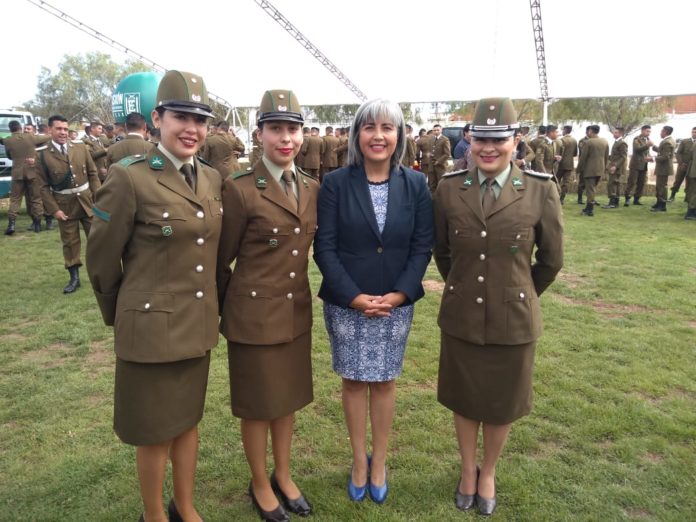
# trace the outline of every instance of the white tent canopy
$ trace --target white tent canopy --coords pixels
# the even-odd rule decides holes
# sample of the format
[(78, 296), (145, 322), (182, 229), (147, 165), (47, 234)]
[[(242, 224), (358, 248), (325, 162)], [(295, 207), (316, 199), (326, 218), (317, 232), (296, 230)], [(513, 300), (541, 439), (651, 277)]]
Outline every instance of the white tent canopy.
[[(272, 0), (272, 4), (336, 65), (366, 96), (413, 102), (479, 99), (484, 96), (503, 95), (515, 98), (539, 98), (540, 92), (529, 2), (524, 0), (442, 0), (424, 3), (420, 0), (354, 0), (337, 2), (329, 0)], [(256, 106), (266, 88), (292, 88), (304, 105), (360, 102), (357, 98), (252, 0), (220, 1), (200, 0), (196, 2), (124, 0), (109, 3), (50, 0), (51, 5), (167, 68), (193, 71), (203, 76), (210, 91), (238, 106)], [(589, 0), (578, 2), (543, 0), (541, 4), (550, 97), (568, 97), (687, 94), (696, 91), (691, 68), (691, 34), (696, 16), (696, 3), (673, 0), (654, 1), (644, 0), (623, 1)], [(33, 97), (42, 65), (55, 71), (63, 55), (98, 51), (110, 53), (115, 61), (126, 61), (126, 56), (27, 2), (12, 1), (3, 5), (4, 65), (6, 80), (0, 93), (0, 106), (17, 105)], [(23, 46), (14, 52), (12, 42)]]

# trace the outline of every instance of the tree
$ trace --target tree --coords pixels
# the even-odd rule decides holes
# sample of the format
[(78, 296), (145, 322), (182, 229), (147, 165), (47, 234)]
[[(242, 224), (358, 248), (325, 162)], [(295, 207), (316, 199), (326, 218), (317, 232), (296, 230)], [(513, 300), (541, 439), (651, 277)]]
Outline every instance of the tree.
[(148, 67), (138, 62), (129, 60), (123, 65), (115, 63), (108, 54), (95, 52), (85, 54), (65, 55), (54, 75), (50, 69), (43, 67), (38, 79), (37, 92), (33, 100), (25, 104), (32, 112), (45, 116), (60, 114), (71, 120), (99, 118), (106, 123), (114, 121), (111, 110), (111, 96), (119, 81), (130, 73), (148, 71)]
[(559, 99), (549, 105), (549, 118), (555, 121), (572, 121), (576, 122), (589, 121), (596, 121), (606, 123), (610, 128), (623, 127), (627, 135), (642, 125), (658, 123), (665, 120), (665, 113), (672, 102), (672, 98), (664, 97), (632, 96), (634, 97), (598, 98), (579, 98)]

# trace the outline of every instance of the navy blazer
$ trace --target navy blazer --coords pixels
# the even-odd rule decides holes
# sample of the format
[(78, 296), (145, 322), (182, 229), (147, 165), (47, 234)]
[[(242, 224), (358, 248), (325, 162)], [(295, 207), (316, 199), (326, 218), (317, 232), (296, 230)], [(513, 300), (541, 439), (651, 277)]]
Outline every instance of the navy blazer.
[(431, 257), (434, 236), (432, 203), (425, 176), (421, 173), (404, 167), (394, 167), (390, 174), (386, 222), (380, 235), (372, 203), (365, 171), (362, 167), (348, 166), (334, 171), (324, 177), (319, 193), (317, 214), (318, 228), (314, 243), (314, 258), (323, 276), (319, 297), (325, 301), (347, 308), (358, 294), (381, 295), (394, 291), (402, 291), (407, 297), (405, 304), (413, 303), (424, 295), (422, 279)]

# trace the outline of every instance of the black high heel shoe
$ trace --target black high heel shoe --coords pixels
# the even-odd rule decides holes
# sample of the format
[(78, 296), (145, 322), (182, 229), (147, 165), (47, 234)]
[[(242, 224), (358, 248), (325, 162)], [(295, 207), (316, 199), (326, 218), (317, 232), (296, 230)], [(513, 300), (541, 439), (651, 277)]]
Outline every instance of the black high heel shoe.
[[(464, 511), (468, 511), (472, 509), (476, 506), (476, 492), (473, 494), (467, 495), (460, 493), (461, 477), (455, 491), (455, 505), (459, 510)], [(478, 483), (478, 479), (480, 472), (479, 467), (477, 465), (477, 471), (476, 480)]]
[(485, 498), (476, 493), (476, 503), (478, 507), (478, 514), (485, 516), (489, 516), (493, 514), (496, 509), (497, 505), (497, 485), (494, 478), (494, 486), (496, 493), (492, 498)]
[(250, 482), (248, 492), (254, 507), (262, 519), (267, 522), (289, 522), (290, 519), (288, 515), (281, 505), (279, 503), (278, 507), (271, 511), (266, 511), (261, 508), (255, 496), (252, 483)]
[(312, 506), (301, 492), (300, 495), (297, 499), (289, 499), (285, 493), (283, 492), (278, 483), (275, 474), (274, 470), (270, 478), (273, 491), (280, 497), (281, 502), (285, 509), (302, 517), (306, 517), (310, 515), (312, 511)]

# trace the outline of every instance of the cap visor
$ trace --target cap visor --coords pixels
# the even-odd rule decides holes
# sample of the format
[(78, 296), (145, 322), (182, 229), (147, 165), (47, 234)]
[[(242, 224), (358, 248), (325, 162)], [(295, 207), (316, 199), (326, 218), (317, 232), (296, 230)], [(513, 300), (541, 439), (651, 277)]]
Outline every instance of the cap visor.
[(497, 130), (472, 130), (470, 134), (474, 137), (485, 138), (502, 138), (514, 136), (515, 130), (507, 130), (503, 131)]
[(296, 113), (276, 112), (270, 113), (265, 113), (259, 118), (258, 122), (263, 123), (269, 121), (288, 121), (298, 123), (304, 123), (304, 118), (300, 114)]
[(211, 118), (215, 117), (209, 107), (204, 108), (187, 105), (178, 105), (169, 104), (160, 106), (166, 109), (179, 112), (188, 113), (205, 116), (206, 117)]

